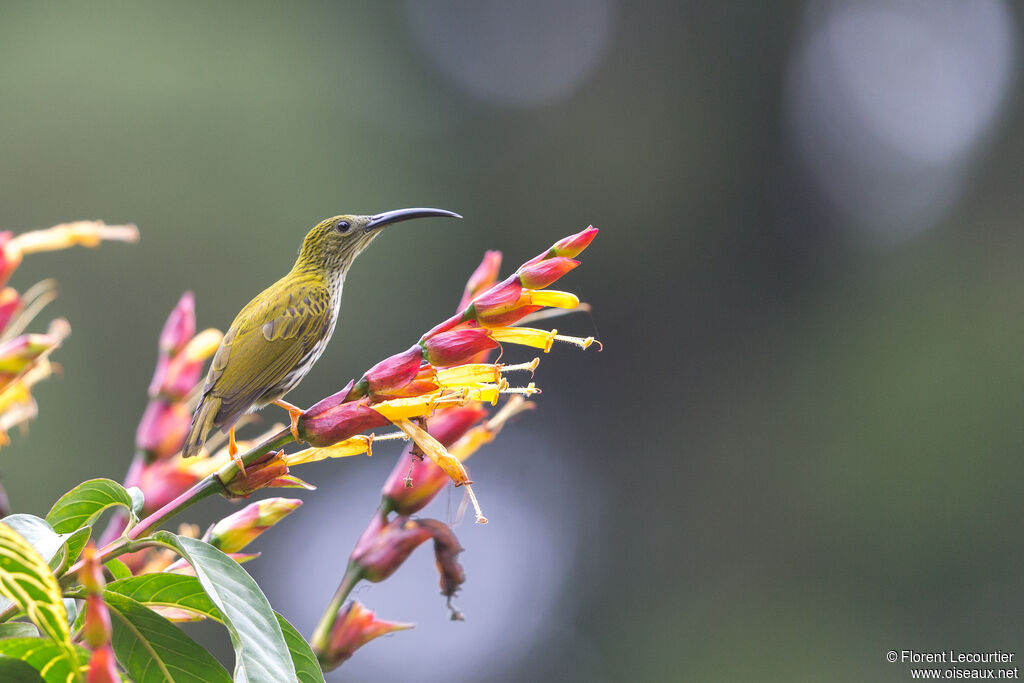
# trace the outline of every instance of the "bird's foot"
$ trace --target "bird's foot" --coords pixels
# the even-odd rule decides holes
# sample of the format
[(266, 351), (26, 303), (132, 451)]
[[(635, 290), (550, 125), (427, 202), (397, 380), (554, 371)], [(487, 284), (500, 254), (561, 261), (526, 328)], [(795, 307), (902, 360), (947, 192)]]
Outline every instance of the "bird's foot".
[(228, 452), (233, 461), (239, 469), (240, 474), (244, 477), (246, 473), (245, 465), (242, 459), (238, 455), (239, 450), (235, 438), (235, 429), (233, 427), (229, 429), (229, 435)]
[(299, 435), (298, 426), (298, 419), (303, 416), (305, 411), (292, 404), (279, 399), (272, 403), (284, 409), (288, 412), (290, 419), (290, 431), (296, 442), (303, 442)]

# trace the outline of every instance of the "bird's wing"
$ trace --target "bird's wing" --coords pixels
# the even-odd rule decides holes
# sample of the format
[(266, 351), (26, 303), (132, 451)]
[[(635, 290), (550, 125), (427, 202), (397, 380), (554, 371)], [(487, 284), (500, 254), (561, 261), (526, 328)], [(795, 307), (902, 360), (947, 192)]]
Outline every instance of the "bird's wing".
[(329, 290), (321, 284), (301, 285), (276, 283), (244, 307), (230, 327), (212, 361), (203, 393), (220, 399), (222, 404), (214, 422), (217, 427), (230, 426), (266, 392), (280, 383), (329, 332), (331, 314)]

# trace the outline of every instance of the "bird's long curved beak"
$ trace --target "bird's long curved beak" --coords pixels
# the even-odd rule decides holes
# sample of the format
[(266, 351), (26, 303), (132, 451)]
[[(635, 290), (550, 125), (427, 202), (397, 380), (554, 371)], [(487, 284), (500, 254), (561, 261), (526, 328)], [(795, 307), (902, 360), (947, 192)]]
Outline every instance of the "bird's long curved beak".
[(372, 216), (365, 226), (364, 231), (368, 232), (396, 222), (419, 218), (432, 217), (442, 217), (463, 218), (459, 214), (446, 210), (430, 208), (407, 208), (380, 213)]

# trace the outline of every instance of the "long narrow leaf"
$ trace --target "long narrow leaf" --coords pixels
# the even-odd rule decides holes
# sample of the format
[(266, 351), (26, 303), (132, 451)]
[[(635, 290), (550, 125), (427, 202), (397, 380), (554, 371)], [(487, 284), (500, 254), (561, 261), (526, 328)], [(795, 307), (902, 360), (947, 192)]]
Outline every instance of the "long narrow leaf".
[(319, 663), (307, 640), (285, 619), (279, 614), (275, 613), (280, 624), (296, 670), (298, 680), (302, 683), (324, 683), (324, 677)]
[(177, 548), (195, 570), (197, 578), (209, 597), (222, 614), (224, 623), (230, 634), (236, 655), (235, 679), (252, 683), (277, 683), (296, 680), (296, 670), (281, 627), (269, 603), (257, 584), (240, 565), (221, 551), (202, 541), (159, 531), (154, 537)]

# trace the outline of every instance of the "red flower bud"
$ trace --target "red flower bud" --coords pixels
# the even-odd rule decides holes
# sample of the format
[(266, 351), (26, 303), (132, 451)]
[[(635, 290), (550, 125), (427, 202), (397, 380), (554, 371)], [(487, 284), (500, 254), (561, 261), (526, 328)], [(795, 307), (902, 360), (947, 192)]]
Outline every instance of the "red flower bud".
[(298, 423), (298, 430), (301, 438), (311, 446), (320, 447), (329, 446), (369, 429), (389, 424), (389, 420), (371, 408), (367, 398), (346, 402), (344, 400), (353, 384), (351, 383), (343, 391), (326, 398), (313, 406), (300, 417)]
[(564, 257), (552, 257), (522, 267), (518, 273), (520, 282), (524, 287), (532, 289), (542, 289), (553, 283), (578, 265), (579, 261)]
[(369, 393), (377, 397), (392, 395), (415, 379), (422, 363), (423, 349), (418, 345), (414, 345), (407, 350), (390, 357), (378, 363), (364, 374), (369, 386)]
[(411, 624), (378, 620), (373, 612), (356, 601), (352, 601), (340, 608), (326, 644), (314, 642), (313, 649), (325, 671), (333, 670), (352, 656), (357, 649), (372, 640), (382, 635), (400, 630), (412, 628)]
[(185, 403), (171, 403), (163, 399), (154, 399), (149, 402), (138, 426), (136, 436), (136, 446), (147, 454), (150, 460), (167, 458), (180, 451), (190, 426), (191, 416)]
[(461, 312), (478, 294), (489, 288), (496, 282), (502, 259), (501, 251), (487, 251), (479, 265), (468, 280), (458, 308)]
[(436, 367), (447, 367), (459, 365), (475, 361), (478, 354), (497, 348), (499, 344), (493, 340), (485, 330), (477, 328), (462, 328), (440, 333), (421, 342), (424, 354), (429, 362)]

